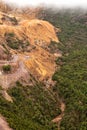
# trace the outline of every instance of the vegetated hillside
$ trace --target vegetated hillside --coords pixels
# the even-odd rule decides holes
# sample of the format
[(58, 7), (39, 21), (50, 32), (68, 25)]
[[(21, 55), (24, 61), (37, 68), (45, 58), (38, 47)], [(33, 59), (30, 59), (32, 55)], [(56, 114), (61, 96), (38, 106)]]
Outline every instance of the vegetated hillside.
[[(86, 117), (87, 113), (87, 105), (86, 107), (87, 99), (87, 83), (86, 79), (87, 75), (86, 70), (87, 72), (87, 32), (86, 13), (81, 13), (75, 11), (67, 10), (55, 12), (47, 9), (43, 11), (45, 15), (44, 20), (50, 21), (54, 26), (48, 23), (41, 20), (38, 21), (37, 19), (28, 21), (28, 16), (25, 21), (22, 21), (23, 15), (18, 16), (18, 12), (16, 15), (16, 20), (15, 21), (13, 15), (6, 16), (5, 19), (1, 19), (1, 28), (0, 31), (5, 32), (0, 36), (1, 42), (1, 46), (0, 48), (4, 56), (0, 55), (1, 59), (7, 59), (7, 55), (10, 62), (12, 59), (12, 55), (16, 54), (13, 60), (19, 60), (19, 68), (17, 73), (12, 73), (16, 70), (11, 70), (11, 74), (14, 74), (12, 78), (10, 77), (8, 81), (12, 81), (16, 79), (16, 84), (12, 84), (12, 89), (10, 85), (8, 90), (0, 86), (0, 113), (5, 117), (11, 128), (15, 130), (56, 130), (60, 127), (63, 130), (87, 130), (87, 121)], [(61, 124), (52, 123), (52, 120), (62, 113), (60, 109), (61, 107), (61, 101), (65, 103), (66, 106), (62, 118)], [(52, 88), (52, 83), (47, 79), (55, 72), (56, 62), (58, 66), (58, 69), (53, 76), (53, 80), (57, 81), (56, 85)], [(61, 42), (61, 44), (56, 44), (56, 40), (58, 40), (55, 34), (57, 30), (53, 27), (55, 26), (61, 28), (61, 33), (58, 35)], [(3, 66), (5, 72), (3, 73), (4, 75), (0, 74), (1, 82), (3, 77), (9, 75), (10, 66)], [(10, 102), (3, 98), (2, 93), (3, 91), (7, 91), (12, 101)], [(23, 74), (28, 72), (29, 76), (21, 75), (23, 76), (21, 80), (16, 76), (21, 76), (18, 74)], [(36, 39), (39, 36), (46, 40), (45, 44), (42, 38), (41, 42), (37, 39)], [(30, 35), (28, 34), (29, 30), (26, 31), (27, 26), (34, 33), (33, 35), (30, 31)], [(55, 59), (54, 54), (56, 56), (60, 55), (60, 59), (59, 57), (54, 64)], [(34, 84), (23, 84), (25, 79), (30, 83)], [(47, 78), (44, 83), (38, 82), (43, 80), (43, 77)], [(39, 31), (43, 30), (42, 36)], [(51, 40), (55, 41), (50, 43)], [(1, 18), (3, 14), (1, 12)], [(47, 77), (43, 76), (47, 74)], [(38, 23), (39, 25), (39, 30), (38, 29)], [(37, 33), (35, 34), (35, 29)], [(16, 68), (14, 64), (12, 65)], [(35, 43), (32, 41), (35, 40)], [(50, 87), (51, 84), (51, 89)]]
[(8, 91), (9, 95), (13, 98), (13, 103), (11, 103), (7, 101), (0, 95), (0, 113), (5, 117), (11, 128), (15, 129), (16, 130), (38, 130), (36, 129), (45, 130), (56, 130), (57, 128), (57, 126), (50, 121), (61, 113), (61, 112), (59, 108), (60, 103), (56, 95), (50, 90), (48, 92), (48, 89), (44, 88), (43, 84), (39, 83), (36, 82), (35, 86), (24, 86), (18, 82), (17, 82), (14, 88), (13, 88)]
[(56, 71), (53, 77), (53, 80), (56, 80), (57, 82), (54, 88), (54, 92), (57, 92), (65, 103), (66, 105), (65, 113), (60, 126), (61, 128), (61, 130), (87, 130), (87, 16), (86, 18), (87, 13), (86, 11), (80, 10), (79, 9), (73, 10), (67, 9), (63, 11), (62, 10), (53, 12), (49, 10), (47, 10), (45, 11), (46, 15), (45, 20), (49, 20), (51, 23), (57, 27), (60, 27), (62, 31), (61, 32), (59, 36), (60, 42), (61, 40), (61, 44), (59, 47), (63, 54), (62, 58), (59, 58), (56, 62), (57, 64), (61, 66), (61, 68)]

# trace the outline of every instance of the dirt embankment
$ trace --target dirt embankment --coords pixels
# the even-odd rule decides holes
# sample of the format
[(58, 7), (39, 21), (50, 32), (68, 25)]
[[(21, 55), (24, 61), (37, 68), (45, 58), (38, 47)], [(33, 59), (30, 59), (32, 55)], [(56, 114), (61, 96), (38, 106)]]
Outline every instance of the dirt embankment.
[(12, 130), (9, 126), (5, 119), (5, 118), (0, 115), (0, 130)]
[[(24, 56), (26, 52), (28, 57), (29, 56), (32, 58), (24, 62), (24, 63), (32, 74), (36, 76), (38, 79), (38, 77), (43, 80), (45, 78), (52, 76), (55, 70), (55, 56), (54, 56), (47, 51), (46, 49), (49, 45), (51, 41), (59, 42), (59, 40), (56, 34), (56, 30), (54, 26), (51, 24), (49, 22), (37, 19), (31, 19), (31, 20), (27, 18), (28, 19), (23, 20), (23, 18), (17, 21), (18, 22), (17, 25), (11, 24), (18, 19), (18, 13), (17, 16), (14, 18), (11, 14), (7, 15), (7, 14), (0, 13), (1, 16), (0, 17), (2, 21), (2, 24), (0, 26), (0, 36), (3, 40), (5, 45), (5, 38), (6, 34), (8, 34), (10, 38), (11, 36), (13, 37), (15, 36), (17, 38), (22, 41), (22, 42), (27, 40), (29, 43), (28, 47), (27, 45), (28, 52), (27, 53), (25, 49), (25, 53), (22, 52), (23, 57)], [(30, 49), (31, 46), (33, 46), (33, 49)], [(3, 42), (0, 42), (1, 46)], [(17, 51), (14, 52), (18, 53)], [(25, 43), (20, 43), (23, 44)], [(11, 52), (12, 54), (12, 51)]]
[[(17, 12), (17, 15), (15, 12), (15, 16), (12, 14), (7, 14), (0, 12), (0, 54), (0, 60), (5, 60), (4, 64), (3, 65), (1, 63), (1, 67), (4, 65), (5, 64), (9, 64), (10, 61), (6, 60), (8, 56), (8, 53), (10, 53), (10, 55), (15, 55), (19, 58), (18, 59), (16, 62), (14, 58), (14, 68), (16, 69), (14, 73), (5, 74), (3, 73), (1, 68), (0, 67), (0, 84), (4, 90), (8, 89), (9, 87), (22, 77), (25, 79), (27, 79), (28, 72), (33, 75), (36, 79), (40, 81), (44, 81), (46, 79), (48, 80), (52, 76), (55, 71), (56, 66), (55, 61), (55, 56), (48, 51), (47, 48), (49, 45), (51, 41), (55, 41), (57, 44), (59, 41), (59, 40), (56, 34), (56, 28), (50, 23), (48, 21), (40, 20), (36, 18), (32, 19), (26, 18), (25, 19), (24, 15), (19, 16)], [(20, 40), (22, 42), (20, 43), (22, 47), (26, 45), (23, 44), (27, 44), (27, 46), (25, 50), (23, 51), (20, 50), (20, 48), (17, 50), (12, 49), (8, 44), (12, 44), (15, 39), (15, 44), (19, 45)], [(8, 94), (4, 92), (3, 93), (4, 97), (11, 100)], [(11, 70), (13, 67), (12, 62), (11, 64)], [(18, 66), (17, 70), (16, 67), (16, 66)]]

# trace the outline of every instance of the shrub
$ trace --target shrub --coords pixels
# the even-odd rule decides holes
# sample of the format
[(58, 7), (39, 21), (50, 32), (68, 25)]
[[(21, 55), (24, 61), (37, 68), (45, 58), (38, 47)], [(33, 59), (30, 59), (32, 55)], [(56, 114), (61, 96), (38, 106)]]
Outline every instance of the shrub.
[(4, 72), (8, 72), (11, 71), (11, 65), (3, 65), (3, 70)]

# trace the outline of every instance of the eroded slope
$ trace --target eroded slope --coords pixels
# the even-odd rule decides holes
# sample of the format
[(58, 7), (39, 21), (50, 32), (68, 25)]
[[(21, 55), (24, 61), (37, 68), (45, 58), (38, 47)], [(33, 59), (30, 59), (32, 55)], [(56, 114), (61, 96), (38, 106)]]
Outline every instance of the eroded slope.
[[(56, 28), (53, 25), (46, 21), (41, 20), (34, 18), (36, 19), (28, 19), (28, 17), (24, 20), (23, 18), (19, 20), (18, 19), (18, 14), (15, 18), (13, 15), (9, 14), (8, 15), (4, 13), (0, 12), (0, 22), (1, 20), (0, 29), (0, 36), (1, 40), (0, 42), (1, 46), (0, 48), (2, 49), (1, 52), (1, 56), (3, 53), (3, 49), (5, 54), (2, 56), (6, 55), (8, 56), (9, 54), (9, 58), (4, 60), (3, 56), (0, 61), (1, 63), (1, 78), (0, 82), (4, 76), (4, 79), (3, 79), (5, 83), (1, 83), (1, 85), (6, 85), (2, 87), (4, 88), (8, 88), (10, 84), (11, 84), (21, 78), (26, 76), (23, 70), (23, 66), (25, 66), (26, 71), (34, 76), (36, 79), (41, 81), (44, 80), (51, 78), (55, 70), (56, 65), (54, 61), (55, 61), (55, 56), (48, 51), (49, 50), (48, 48), (49, 44), (53, 41), (57, 43), (56, 44), (60, 41), (59, 40), (56, 35), (56, 33), (60, 30)], [(9, 74), (5, 74), (2, 69), (2, 67), (6, 64), (10, 64), (12, 69), (12, 72), (9, 72)], [(12, 77), (17, 73), (16, 80), (11, 80), (10, 82), (9, 76), (13, 76)], [(14, 57), (18, 57), (16, 61)], [(23, 74), (19, 73), (23, 71)], [(3, 48), (1, 48), (2, 46)], [(6, 75), (6, 79), (5, 77)], [(13, 77), (12, 79), (14, 79)], [(19, 71), (20, 70), (22, 71)]]

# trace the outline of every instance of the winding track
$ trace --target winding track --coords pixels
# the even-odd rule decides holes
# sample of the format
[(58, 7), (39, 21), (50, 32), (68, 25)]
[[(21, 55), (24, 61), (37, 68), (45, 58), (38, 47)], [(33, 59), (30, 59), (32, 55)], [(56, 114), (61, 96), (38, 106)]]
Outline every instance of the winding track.
[[(8, 89), (12, 83), (16, 82), (19, 78), (27, 75), (28, 73), (28, 71), (27, 71), (25, 66), (23, 62), (24, 61), (19, 61), (19, 67), (18, 68), (14, 73), (10, 74), (1, 74), (0, 77), (0, 85), (1, 85), (3, 89)], [(14, 56), (14, 58), (11, 62), (12, 62), (12, 61), (17, 62), (17, 61), (19, 57), (18, 56)]]
[(64, 102), (60, 100), (60, 104), (61, 104), (60, 108), (61, 110), (61, 114), (52, 120), (53, 123), (57, 123), (58, 125), (58, 130), (60, 130), (60, 124), (62, 119), (64, 115), (65, 107), (65, 103)]

